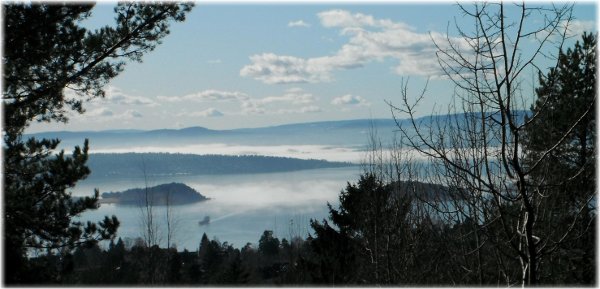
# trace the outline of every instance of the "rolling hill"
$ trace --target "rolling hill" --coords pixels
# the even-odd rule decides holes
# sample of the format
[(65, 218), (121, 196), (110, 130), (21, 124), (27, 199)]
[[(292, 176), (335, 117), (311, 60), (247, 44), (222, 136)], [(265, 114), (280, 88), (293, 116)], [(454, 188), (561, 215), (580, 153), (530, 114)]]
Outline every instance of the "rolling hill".
[[(231, 145), (325, 145), (351, 147), (364, 147), (368, 140), (370, 131), (375, 128), (379, 137), (385, 142), (393, 139), (398, 133), (398, 124), (408, 128), (409, 134), (412, 130), (410, 122), (405, 119), (398, 119), (398, 123), (393, 119), (357, 119), (355, 120), (327, 121), (300, 123), (254, 128), (243, 128), (227, 130), (214, 130), (202, 127), (191, 127), (179, 129), (168, 129), (146, 130), (125, 129), (98, 131), (66, 131), (44, 132), (24, 135), (24, 137), (49, 138), (56, 138), (61, 139), (61, 148), (71, 150), (73, 146), (82, 144), (84, 139), (88, 138), (92, 149), (107, 149), (142, 146), (162, 146), (219, 143)], [(426, 127), (434, 123), (442, 123), (450, 121), (460, 124), (467, 114), (453, 114), (447, 115), (426, 116), (416, 119), (418, 126)], [(522, 121), (527, 111), (516, 111), (518, 121)], [(498, 116), (488, 113), (491, 118), (498, 118)]]

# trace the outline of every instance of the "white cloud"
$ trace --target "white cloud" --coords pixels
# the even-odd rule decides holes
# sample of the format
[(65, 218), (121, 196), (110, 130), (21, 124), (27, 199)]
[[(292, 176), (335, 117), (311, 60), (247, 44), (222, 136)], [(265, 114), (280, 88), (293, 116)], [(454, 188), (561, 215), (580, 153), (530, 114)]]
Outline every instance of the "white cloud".
[[(248, 115), (267, 114), (278, 114), (286, 112), (293, 113), (319, 112), (320, 108), (310, 105), (318, 99), (313, 94), (297, 87), (286, 89), (281, 95), (276, 95), (264, 97), (252, 97), (244, 92), (236, 91), (223, 91), (211, 89), (202, 91), (196, 93), (180, 96), (158, 96), (157, 99), (167, 102), (217, 102), (228, 101), (240, 103), (241, 112), (239, 113)], [(214, 108), (210, 108), (202, 111), (192, 112), (182, 112), (176, 116), (195, 117), (212, 117), (223, 116), (223, 113)], [(286, 105), (295, 107), (290, 108), (281, 107)]]
[[(350, 38), (334, 55), (309, 58), (263, 53), (250, 56), (251, 63), (243, 67), (240, 71), (241, 76), (250, 77), (268, 84), (304, 83), (328, 82), (333, 80), (332, 73), (337, 70), (351, 69), (363, 66), (373, 61), (382, 61), (389, 58), (399, 61), (393, 71), (402, 75), (439, 76), (443, 74), (437, 62), (435, 53), (437, 49), (432, 40), (441, 45), (447, 42), (445, 35), (436, 32), (428, 33), (418, 33), (411, 27), (403, 23), (395, 22), (388, 19), (377, 19), (372, 16), (359, 13), (353, 14), (344, 10), (331, 10), (318, 13), (321, 23), (324, 27), (340, 29), (341, 34)], [(453, 39), (460, 48), (463, 42), (457, 39)]]
[(265, 114), (266, 112), (265, 108), (259, 103), (258, 103), (254, 101), (246, 101), (242, 102), (242, 113), (245, 114)]
[(207, 101), (222, 101), (243, 100), (248, 99), (248, 95), (244, 93), (236, 91), (223, 91), (210, 89), (195, 93), (181, 96), (157, 96), (158, 100), (169, 102), (194, 101), (200, 102)]
[(177, 116), (199, 117), (220, 117), (224, 115), (222, 112), (214, 108), (209, 108), (204, 110), (190, 113), (180, 114)]
[(75, 114), (71, 117), (78, 122), (100, 122), (127, 121), (134, 119), (138, 119), (143, 117), (143, 114), (137, 110), (132, 109), (128, 109), (122, 112), (117, 112), (111, 109), (104, 107), (100, 107), (85, 112), (84, 114)]
[(84, 116), (97, 117), (106, 117), (113, 116), (114, 114), (114, 112), (108, 108), (102, 107), (100, 108), (99, 108), (85, 112)]
[(351, 14), (349, 11), (336, 9), (337, 10), (331, 10), (318, 13), (318, 17), (319, 17), (323, 26), (328, 28), (337, 27), (346, 29), (352, 27), (356, 28), (361, 27), (379, 27), (392, 28), (411, 29), (411, 27), (403, 23), (396, 23), (387, 19), (379, 20), (370, 15), (367, 15), (360, 13)]
[(140, 111), (134, 110), (128, 109), (130, 110), (126, 110), (123, 114), (118, 117), (128, 119), (135, 118), (140, 118), (144, 116), (139, 112)]
[[(147, 106), (154, 107), (159, 105), (159, 103), (152, 99), (148, 97), (141, 96), (129, 94), (124, 92), (119, 88), (114, 86), (109, 85), (104, 89), (105, 95), (103, 98), (92, 98), (89, 102), (90, 105), (95, 106), (110, 104), (126, 105), (131, 106)], [(80, 99), (83, 97), (90, 97), (88, 96), (79, 94), (74, 90), (66, 87), (63, 91), (66, 99)], [(92, 112), (90, 111), (88, 114)]]
[(307, 23), (302, 20), (299, 20), (295, 21), (291, 21), (288, 23), (288, 27), (307, 27), (307, 28), (311, 26), (311, 25)]
[(240, 75), (246, 77), (252, 77), (268, 84), (295, 83), (315, 82), (330, 81), (330, 70), (326, 67), (315, 65), (312, 59), (307, 59), (291, 56), (282, 56), (271, 53), (264, 53), (262, 54), (250, 56), (252, 64), (244, 66), (240, 71)]
[(99, 108), (91, 111), (82, 115), (77, 116), (79, 119), (79, 121), (88, 121), (90, 120), (89, 116), (96, 117), (101, 117), (100, 121), (103, 122), (118, 121), (129, 120), (143, 117), (143, 114), (136, 110), (129, 109), (121, 113), (116, 113), (112, 110), (103, 108)]
[[(104, 101), (108, 101), (115, 104), (125, 105), (146, 106), (158, 106), (157, 102), (147, 97), (133, 95), (125, 93), (119, 88), (112, 86), (108, 86), (105, 91), (105, 96)], [(102, 99), (94, 99), (93, 102), (97, 102), (103, 101)]]
[[(316, 97), (300, 88), (295, 87), (286, 90), (282, 95), (274, 96), (269, 96), (262, 98), (249, 98), (242, 101), (242, 113), (247, 114), (264, 114), (271, 113), (269, 114), (297, 113), (316, 112), (320, 111), (320, 108), (313, 106), (305, 106), (308, 104), (314, 103), (317, 99)], [(291, 108), (278, 108), (273, 106), (282, 105), (286, 104), (295, 106), (302, 105), (306, 105), (297, 109), (297, 107)]]
[(361, 106), (368, 106), (371, 104), (367, 100), (362, 97), (357, 95), (355, 96), (353, 95), (347, 94), (342, 96), (334, 98), (331, 102), (332, 104), (340, 106), (346, 105)]
[[(596, 22), (592, 20), (587, 21), (577, 20), (573, 20), (569, 22), (568, 22), (568, 26), (567, 35), (577, 37), (575, 38), (580, 39), (583, 32), (595, 32), (596, 30)], [(560, 25), (564, 28), (567, 23), (567, 22), (564, 22)]]

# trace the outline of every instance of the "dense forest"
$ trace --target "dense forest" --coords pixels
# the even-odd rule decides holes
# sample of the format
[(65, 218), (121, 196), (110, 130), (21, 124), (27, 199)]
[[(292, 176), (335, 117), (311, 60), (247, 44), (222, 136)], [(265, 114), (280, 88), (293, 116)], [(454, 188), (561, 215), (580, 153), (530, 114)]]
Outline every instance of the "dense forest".
[[(476, 226), (487, 234), (492, 234), (499, 228), (478, 226), (473, 219), (467, 218), (461, 222), (450, 224), (438, 218), (428, 218), (409, 212), (419, 202), (422, 185), (415, 186), (410, 194), (397, 194), (398, 185), (385, 185), (372, 174), (366, 174), (355, 184), (349, 184), (341, 194), (339, 208), (330, 207), (330, 222), (311, 220), (312, 234), (279, 239), (272, 231), (264, 231), (256, 243), (237, 248), (215, 238), (211, 240), (204, 233), (195, 251), (179, 251), (175, 248), (148, 247), (142, 238), (111, 240), (104, 250), (96, 244), (79, 248), (67, 254), (48, 254), (31, 260), (33, 266), (39, 273), (32, 276), (31, 283), (85, 285), (133, 285), (137, 284), (156, 285), (282, 285), (299, 284), (319, 286), (336, 286), (382, 284), (400, 284), (408, 286), (433, 286), (444, 284), (467, 286), (475, 284), (494, 286), (505, 283), (507, 276), (519, 276), (519, 260), (502, 255), (490, 241), (478, 246), (468, 233)], [(555, 284), (586, 285), (595, 282), (594, 235), (587, 235), (571, 243), (542, 272), (545, 282)], [(468, 269), (479, 263), (484, 265), (481, 271)], [(481, 250), (482, 254), (475, 254), (475, 249)]]
[[(153, 50), (169, 32), (170, 23), (184, 21), (194, 4), (173, 2), (156, 5), (123, 2), (116, 5), (113, 25), (89, 32), (80, 23), (91, 15), (92, 3), (61, 4), (28, 3), (4, 4), (3, 141), (3, 282), (7, 285), (279, 285), (368, 286), (431, 285), (506, 286), (594, 286), (597, 282), (596, 232), (597, 220), (596, 153), (596, 68), (597, 34), (583, 33), (572, 46), (566, 47), (573, 6), (569, 4), (531, 7), (527, 4), (486, 3), (457, 4), (463, 20), (474, 22), (473, 30), (457, 25), (457, 38), (432, 36), (444, 78), (454, 85), (453, 101), (446, 114), (460, 117), (461, 121), (433, 117), (425, 126), (417, 117), (419, 104), (427, 95), (427, 84), (416, 95), (402, 79), (399, 103), (388, 102), (397, 126), (399, 140), (387, 150), (372, 132), (362, 174), (358, 180), (349, 180), (335, 204), (328, 204), (328, 219), (310, 221), (311, 233), (279, 239), (272, 231), (257, 232), (258, 242), (237, 248), (204, 234), (195, 251), (178, 251), (169, 236), (166, 248), (159, 248), (151, 204), (147, 202), (141, 211), (146, 216), (140, 238), (132, 240), (118, 238), (119, 219), (112, 215), (96, 222), (80, 222), (77, 216), (99, 207), (99, 191), (93, 197), (73, 198), (70, 192), (77, 182), (93, 174), (162, 174), (158, 159), (175, 158), (168, 169), (186, 173), (215, 170), (220, 172), (241, 173), (263, 171), (279, 171), (289, 167), (314, 168), (333, 164), (321, 161), (249, 156), (241, 157), (168, 155), (160, 154), (90, 155), (87, 139), (70, 153), (57, 150), (60, 139), (24, 138), (24, 132), (32, 122), (67, 122), (71, 112), (84, 113), (84, 102), (105, 96), (104, 87), (123, 70), (127, 62), (140, 62), (145, 54)], [(531, 70), (537, 78), (530, 90), (524, 87)], [(166, 224), (170, 224), (171, 210), (166, 209)], [(74, 95), (65, 95), (65, 88), (72, 88)], [(231, 164), (219, 171), (217, 163)], [(529, 109), (530, 114), (524, 116), (518, 112)]]
[(177, 175), (189, 175), (259, 173), (280, 172), (324, 168), (331, 168), (351, 166), (354, 164), (342, 162), (333, 162), (311, 159), (307, 160), (294, 158), (251, 155), (230, 156), (226, 155), (204, 155), (157, 153), (117, 153), (113, 154), (90, 154), (87, 163), (92, 172), (90, 177), (129, 177)]

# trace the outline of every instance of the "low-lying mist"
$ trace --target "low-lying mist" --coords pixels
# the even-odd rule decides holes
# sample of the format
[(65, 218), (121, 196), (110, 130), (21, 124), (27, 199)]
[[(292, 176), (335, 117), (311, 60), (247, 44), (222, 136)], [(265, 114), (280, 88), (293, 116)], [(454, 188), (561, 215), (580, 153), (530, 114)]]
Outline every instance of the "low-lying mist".
[[(216, 237), (222, 241), (226, 241), (240, 247), (249, 242), (256, 244), (263, 230), (273, 230), (277, 236), (289, 238), (290, 230), (305, 233), (309, 232), (309, 219), (322, 219), (328, 217), (327, 202), (337, 204), (338, 195), (348, 181), (355, 182), (358, 178), (360, 171), (358, 167), (307, 170), (294, 172), (232, 175), (160, 177), (148, 179), (147, 186), (171, 182), (183, 182), (211, 199), (207, 201), (174, 207), (175, 216), (178, 221), (175, 234), (175, 242), (179, 250), (195, 250), (204, 232), (211, 238)], [(103, 204), (98, 210), (85, 213), (81, 218), (85, 220), (99, 220), (105, 215), (116, 215), (122, 223), (117, 234), (121, 237), (136, 238), (142, 234), (140, 207), (109, 204)], [(74, 190), (74, 195), (89, 195), (95, 188), (99, 188), (100, 192), (111, 191), (118, 191), (136, 187), (145, 187), (146, 181), (139, 179), (114, 181), (110, 179), (81, 182)], [(164, 235), (166, 207), (156, 206), (153, 210), (157, 221)], [(197, 224), (206, 216), (210, 217), (210, 224), (203, 226)]]
[(219, 143), (203, 144), (172, 146), (143, 146), (116, 148), (94, 149), (89, 150), (92, 153), (117, 153), (138, 152), (142, 153), (151, 152), (198, 154), (204, 155), (208, 154), (229, 155), (256, 155), (286, 157), (305, 159), (322, 159), (330, 161), (360, 162), (365, 154), (364, 148), (358, 147), (337, 147), (322, 145), (287, 145), (265, 146), (237, 145), (230, 145)]

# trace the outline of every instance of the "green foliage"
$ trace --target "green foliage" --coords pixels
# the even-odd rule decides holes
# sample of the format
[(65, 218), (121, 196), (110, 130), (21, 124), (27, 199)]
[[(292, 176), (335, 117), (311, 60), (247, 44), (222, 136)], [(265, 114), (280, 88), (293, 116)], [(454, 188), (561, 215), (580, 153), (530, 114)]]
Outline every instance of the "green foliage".
[[(122, 71), (127, 60), (140, 61), (143, 54), (153, 49), (168, 32), (168, 21), (182, 21), (192, 5), (186, 4), (146, 5), (139, 3), (121, 3), (115, 9), (117, 23), (114, 27), (107, 26), (95, 31), (88, 31), (79, 24), (90, 16), (93, 3), (61, 4), (21, 3), (17, 4), (4, 4), (4, 23), (3, 88), (4, 120), (3, 135), (5, 208), (4, 213), (4, 228), (5, 274), (7, 283), (41, 282), (40, 278), (34, 278), (35, 262), (29, 262), (26, 256), (28, 250), (41, 248), (69, 250), (81, 244), (92, 245), (99, 240), (111, 238), (115, 235), (118, 225), (117, 219), (107, 217), (97, 224), (89, 222), (85, 224), (71, 220), (86, 210), (97, 208), (98, 192), (92, 197), (73, 200), (68, 190), (91, 172), (85, 165), (88, 158), (88, 145), (87, 140), (82, 148), (77, 146), (70, 157), (63, 152), (54, 153), (60, 140), (36, 139), (22, 139), (23, 132), (32, 121), (67, 121), (67, 111), (72, 110), (79, 113), (84, 113), (83, 102), (92, 98), (104, 96), (103, 85)], [(48, 274), (60, 278), (60, 269)]]
[(314, 268), (311, 273), (313, 279), (315, 283), (332, 285), (339, 284), (355, 284), (359, 283), (359, 276), (356, 274), (361, 266), (360, 260), (357, 255), (360, 253), (358, 245), (350, 236), (342, 234), (334, 229), (324, 220), (323, 224), (316, 222), (311, 222), (311, 226), (315, 232), (316, 238), (311, 241), (311, 245), (316, 255), (315, 260), (310, 260), (312, 264), (308, 268)]
[[(538, 98), (531, 109), (533, 114), (530, 125), (527, 130), (525, 146), (531, 160), (529, 165), (534, 168), (538, 179), (545, 175), (560, 175), (555, 180), (573, 179), (570, 183), (579, 182), (578, 187), (584, 184), (583, 190), (590, 191), (593, 187), (595, 176), (595, 152), (596, 122), (595, 118), (596, 94), (596, 37), (592, 34), (583, 33), (581, 44), (578, 40), (573, 49), (569, 48), (566, 52), (560, 51), (557, 68), (552, 68), (547, 75), (540, 74), (540, 87), (536, 90)], [(567, 184), (554, 181), (546, 180), (548, 186), (558, 186)], [(551, 151), (540, 162), (536, 163), (547, 151)], [(586, 198), (585, 194), (578, 196), (573, 192), (572, 197)]]
[[(538, 98), (532, 108), (532, 114), (525, 138), (525, 151), (527, 155), (527, 165), (532, 171), (532, 180), (539, 195), (543, 211), (538, 218), (537, 225), (547, 236), (542, 245), (542, 278), (545, 282), (557, 284), (589, 284), (595, 281), (595, 261), (588, 256), (594, 256), (596, 207), (593, 203), (596, 192), (596, 148), (596, 54), (597, 42), (595, 34), (583, 33), (581, 42), (577, 41), (574, 47), (560, 52), (557, 67), (550, 70), (547, 75), (540, 74), (540, 87), (536, 90)], [(556, 227), (568, 229), (568, 236), (562, 231), (557, 231)]]
[(117, 24), (113, 27), (109, 26), (93, 31), (88, 31), (79, 24), (91, 15), (93, 4), (82, 3), (73, 5), (11, 4), (5, 5), (4, 55), (3, 59), (4, 77), (5, 129), (11, 133), (19, 133), (34, 119), (44, 121), (67, 121), (66, 108), (80, 112), (84, 111), (83, 102), (91, 98), (104, 96), (103, 86), (123, 70), (126, 60), (141, 61), (144, 53), (152, 51), (169, 32), (169, 21), (184, 21), (186, 12), (191, 10), (191, 4), (161, 4), (151, 5), (140, 3), (120, 3), (115, 9)]
[(273, 236), (273, 231), (267, 230), (266, 232), (265, 230), (259, 241), (259, 252), (266, 256), (271, 257), (275, 257), (278, 255), (280, 242), (279, 239)]
[(386, 184), (374, 174), (368, 173), (361, 176), (357, 184), (349, 184), (339, 197), (340, 202), (339, 208), (335, 209), (329, 204), (330, 218), (337, 231), (326, 222), (312, 222), (312, 226), (315, 231), (316, 237), (312, 242), (314, 250), (321, 258), (319, 262), (321, 270), (317, 279), (327, 284), (354, 284), (358, 283), (377, 284), (394, 284), (407, 278), (401, 272), (415, 251), (408, 252), (407, 242), (413, 228), (409, 215), (412, 210), (412, 197), (408, 192), (411, 184), (390, 183)]

